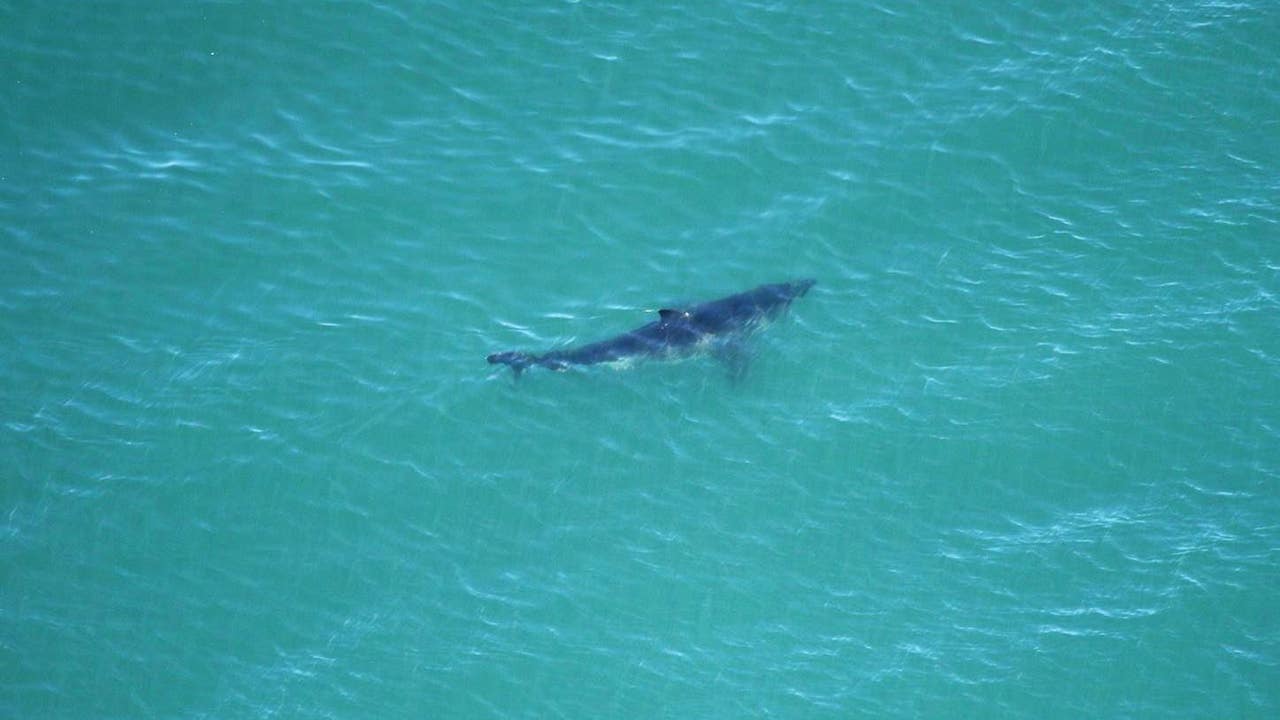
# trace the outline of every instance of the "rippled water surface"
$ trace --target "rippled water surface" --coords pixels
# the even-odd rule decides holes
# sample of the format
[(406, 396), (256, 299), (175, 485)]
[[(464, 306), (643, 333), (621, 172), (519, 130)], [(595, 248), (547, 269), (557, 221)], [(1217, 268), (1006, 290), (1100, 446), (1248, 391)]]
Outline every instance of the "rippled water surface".
[[(1130, 717), (1280, 717), (1280, 51), (1280, 10), (1269, 2), (897, 3), (483, 3), (14, 3), (0, 8), (5, 97), (0, 109), (0, 288), (0, 716), (20, 718), (261, 717), (565, 718)], [(488, 352), (570, 347), (648, 323), (654, 311), (800, 276), (819, 281), (785, 319), (754, 339), (750, 372), (736, 384), (713, 358), (512, 377), (484, 361)]]

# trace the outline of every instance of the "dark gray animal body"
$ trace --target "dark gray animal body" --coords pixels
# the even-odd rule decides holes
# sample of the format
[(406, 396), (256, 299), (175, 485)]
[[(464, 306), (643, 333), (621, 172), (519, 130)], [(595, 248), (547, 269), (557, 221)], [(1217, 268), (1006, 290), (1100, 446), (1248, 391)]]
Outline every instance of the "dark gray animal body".
[(540, 366), (555, 370), (566, 370), (569, 366), (621, 362), (641, 358), (673, 358), (686, 356), (703, 349), (710, 350), (726, 361), (735, 377), (741, 376), (746, 360), (740, 346), (741, 340), (765, 323), (781, 314), (794, 299), (804, 295), (815, 282), (812, 278), (795, 281), (764, 285), (748, 291), (683, 309), (661, 309), (658, 320), (610, 339), (570, 349), (537, 354), (514, 351), (499, 352), (488, 356), (488, 363), (510, 365), (517, 377), (528, 367)]

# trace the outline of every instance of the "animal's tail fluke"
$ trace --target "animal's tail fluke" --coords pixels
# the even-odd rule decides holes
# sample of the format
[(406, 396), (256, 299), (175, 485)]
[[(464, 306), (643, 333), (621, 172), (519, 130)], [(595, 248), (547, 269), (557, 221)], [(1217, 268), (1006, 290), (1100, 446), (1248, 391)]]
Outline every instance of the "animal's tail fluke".
[(490, 364), (504, 364), (511, 367), (516, 378), (518, 378), (525, 369), (537, 362), (537, 358), (527, 353), (516, 351), (505, 351), (489, 355), (487, 359)]

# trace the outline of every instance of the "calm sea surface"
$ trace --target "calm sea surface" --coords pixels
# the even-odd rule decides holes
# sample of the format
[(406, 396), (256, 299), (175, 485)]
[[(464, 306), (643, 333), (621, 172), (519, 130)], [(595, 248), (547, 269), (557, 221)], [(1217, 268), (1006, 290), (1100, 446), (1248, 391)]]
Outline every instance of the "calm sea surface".
[[(3, 3), (0, 22), (0, 718), (1280, 718), (1280, 6), (1272, 2), (471, 2)], [(735, 385), (714, 359), (512, 376), (484, 362), (490, 351), (561, 349), (645, 324), (656, 310), (801, 276), (819, 281), (787, 318), (756, 338), (748, 377)]]

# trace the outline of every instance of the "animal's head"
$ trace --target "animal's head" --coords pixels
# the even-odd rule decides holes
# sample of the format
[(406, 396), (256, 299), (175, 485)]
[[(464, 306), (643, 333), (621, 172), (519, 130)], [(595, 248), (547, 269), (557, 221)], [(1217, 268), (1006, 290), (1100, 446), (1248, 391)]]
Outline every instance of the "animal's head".
[(764, 285), (751, 292), (735, 297), (742, 298), (739, 302), (743, 304), (743, 309), (749, 308), (753, 312), (757, 314), (755, 320), (772, 319), (785, 311), (795, 299), (804, 295), (816, 282), (812, 279), (803, 279), (793, 281)]
[(802, 297), (817, 281), (811, 278), (792, 281), (784, 284), (786, 287), (791, 298)]
[(801, 279), (792, 281), (768, 285), (761, 288), (764, 292), (760, 300), (769, 305), (777, 305), (779, 309), (785, 308), (791, 301), (804, 295), (815, 283), (815, 279)]

